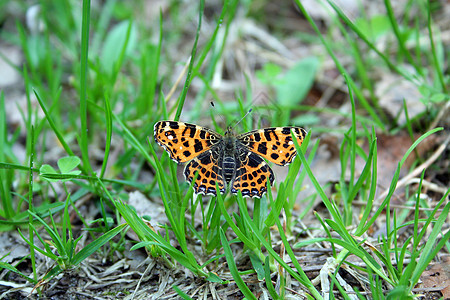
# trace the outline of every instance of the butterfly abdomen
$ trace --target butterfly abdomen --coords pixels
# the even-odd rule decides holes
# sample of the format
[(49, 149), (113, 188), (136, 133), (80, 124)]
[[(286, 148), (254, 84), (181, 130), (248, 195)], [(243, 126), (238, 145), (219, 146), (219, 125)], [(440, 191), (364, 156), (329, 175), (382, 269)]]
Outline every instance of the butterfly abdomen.
[(228, 184), (234, 177), (235, 176), (236, 164), (235, 158), (230, 156), (225, 156), (223, 160), (223, 174), (224, 178), (227, 183)]

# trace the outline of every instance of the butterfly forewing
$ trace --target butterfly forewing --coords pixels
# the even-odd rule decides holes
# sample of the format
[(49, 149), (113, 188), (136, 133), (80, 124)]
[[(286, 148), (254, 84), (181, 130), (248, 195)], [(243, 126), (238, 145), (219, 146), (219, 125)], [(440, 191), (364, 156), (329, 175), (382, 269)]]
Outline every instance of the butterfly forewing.
[(250, 151), (254, 152), (272, 162), (281, 166), (284, 166), (292, 162), (297, 153), (291, 134), (291, 129), (300, 146), (306, 135), (306, 131), (299, 127), (274, 127), (272, 128), (267, 128), (253, 131), (239, 135), (238, 140)]
[(193, 124), (181, 122), (169, 121), (160, 121), (155, 124), (154, 129), (154, 137), (157, 143), (167, 151), (172, 159), (178, 163), (181, 163), (189, 161), (208, 150), (222, 138), (220, 135), (209, 129)]

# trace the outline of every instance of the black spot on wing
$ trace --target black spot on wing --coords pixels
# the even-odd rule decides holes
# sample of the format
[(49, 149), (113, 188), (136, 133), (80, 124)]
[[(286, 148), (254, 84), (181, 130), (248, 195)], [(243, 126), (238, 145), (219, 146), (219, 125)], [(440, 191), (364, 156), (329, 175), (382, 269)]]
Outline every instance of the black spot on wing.
[(253, 154), (248, 157), (248, 166), (252, 168), (257, 168), (262, 160), (259, 156)]
[[(212, 161), (211, 160), (211, 155), (208, 153), (204, 154), (206, 155), (200, 155), (199, 159), (201, 163), (201, 164), (205, 165), (209, 165)], [(213, 171), (214, 173), (214, 170)]]
[(165, 124), (165, 126), (169, 126), (173, 129), (179, 129), (179, 122), (171, 121), (167, 121)]
[(264, 133), (264, 135), (267, 141), (271, 141), (272, 140), (271, 135), (270, 133), (274, 131), (270, 130), (265, 130)]
[(258, 145), (258, 150), (257, 148), (258, 152), (259, 152), (264, 155), (268, 154), (267, 153), (267, 147), (263, 144), (262, 143)]
[(281, 132), (281, 133), (286, 135), (290, 134), (290, 128), (288, 127), (283, 127), (282, 131)]
[(194, 142), (194, 148), (195, 152), (199, 152), (203, 150), (203, 146), (201, 142), (201, 141), (196, 139)]
[(190, 138), (194, 138), (196, 130), (196, 128), (194, 127), (192, 128), (191, 126), (189, 134)]

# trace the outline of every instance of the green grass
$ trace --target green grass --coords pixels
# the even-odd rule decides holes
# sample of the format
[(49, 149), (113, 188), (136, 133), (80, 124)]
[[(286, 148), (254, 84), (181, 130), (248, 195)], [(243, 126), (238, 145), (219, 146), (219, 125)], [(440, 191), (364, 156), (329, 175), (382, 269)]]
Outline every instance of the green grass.
[[(421, 275), (438, 254), (450, 251), (448, 221), (450, 189), (438, 197), (432, 209), (424, 198), (426, 172), (435, 172), (435, 165), (420, 172), (420, 185), (403, 187), (405, 204), (414, 211), (396, 207), (393, 202), (407, 158), (432, 136), (442, 135), (443, 127), (429, 127), (448, 100), (448, 76), (445, 72), (447, 46), (441, 40), (439, 27), (433, 22), (434, 8), (419, 1), (409, 1), (403, 20), (398, 21), (389, 0), (384, 1), (385, 16), (369, 16), (362, 10), (360, 18), (353, 21), (331, 0), (329, 33), (320, 29), (299, 0), (296, 4), (315, 32), (308, 37), (291, 31), (289, 37), (305, 44), (318, 43), (323, 46), (323, 56), (331, 57), (347, 86), (349, 113), (333, 107), (315, 107), (304, 102), (321, 70), (322, 57), (306, 57), (287, 66), (265, 61), (250, 75), (239, 69), (237, 78), (245, 78), (241, 87), (224, 96), (213, 84), (225, 61), (230, 62), (230, 43), (246, 41), (244, 20), (260, 21), (261, 28), (270, 28), (280, 41), (287, 37), (285, 32), (275, 30), (284, 19), (265, 15), (258, 4), (226, 0), (221, 7), (204, 1), (189, 3), (168, 2), (170, 9), (154, 12), (151, 26), (139, 0), (133, 6), (126, 2), (106, 1), (103, 6), (92, 7), (90, 1), (84, 0), (81, 7), (71, 1), (41, 2), (43, 30), (33, 33), (19, 20), (1, 32), (1, 38), (24, 53), (23, 67), (14, 65), (5, 52), (0, 55), (21, 74), (27, 105), (18, 108), (23, 122), (16, 129), (9, 124), (10, 96), (6, 91), (0, 91), (0, 230), (18, 233), (30, 249), (27, 256), (8, 264), (7, 253), (0, 263), (0, 267), (9, 271), (1, 280), (16, 280), (12, 273), (19, 275), (23, 283), (45, 295), (43, 285), (89, 261), (93, 256), (105, 258), (113, 265), (131, 244), (131, 252), (145, 248), (147, 254), (166, 270), (187, 269), (193, 276), (222, 287), (236, 284), (241, 296), (252, 299), (262, 292), (277, 300), (298, 293), (309, 299), (323, 299), (327, 285), (336, 292), (329, 297), (350, 297), (338, 271), (342, 268), (350, 269), (367, 279), (366, 290), (350, 290), (362, 299), (412, 299)], [(212, 129), (223, 133), (227, 125), (233, 125), (251, 109), (251, 113), (236, 126), (235, 131), (247, 131), (263, 126), (299, 125), (309, 129), (303, 145), (297, 145), (298, 156), (289, 167), (288, 175), (262, 198), (250, 200), (239, 195), (195, 196), (189, 184), (178, 180), (176, 164), (153, 142), (153, 126), (158, 120), (172, 119), (212, 125)], [(375, 92), (376, 80), (372, 74), (377, 68), (397, 75), (417, 86), (427, 110), (412, 118), (405, 100), (402, 108), (407, 122), (401, 125), (396, 117), (391, 118), (381, 106)], [(387, 193), (379, 198), (378, 134), (393, 135), (406, 131), (413, 143), (398, 162)], [(321, 134), (327, 131), (339, 136), (340, 175), (331, 192), (318, 179), (313, 165), (318, 154)], [(302, 269), (313, 262), (299, 260), (298, 251), (314, 244), (333, 249), (322, 267), (325, 276), (314, 278)], [(162, 224), (138, 214), (128, 202), (129, 192), (136, 190), (160, 205), (168, 222)], [(253, 100), (258, 92), (252, 83), (256, 80), (268, 89), (270, 100), (262, 103)], [(80, 206), (85, 197), (93, 201), (97, 210), (94, 219), (87, 218)], [(321, 113), (341, 119), (340, 128), (330, 128), (319, 123)], [(371, 232), (379, 219), (386, 218), (385, 230), (376, 240)], [(305, 238), (297, 235), (299, 226), (306, 219), (310, 225), (304, 232), (319, 237)], [(185, 286), (175, 285), (172, 290), (185, 299), (192, 297)], [(41, 269), (42, 260), (37, 252), (53, 262), (48, 270)], [(387, 38), (393, 49), (379, 49), (380, 38)], [(303, 190), (309, 183), (315, 191), (306, 198)], [(25, 159), (18, 156), (14, 146), (24, 147)], [(133, 241), (124, 233), (133, 230), (140, 241)], [(236, 252), (248, 258), (249, 263), (239, 265), (244, 259), (236, 260)], [(417, 159), (416, 167), (428, 158), (427, 153)], [(401, 233), (404, 228), (413, 228), (409, 237)], [(341, 39), (329, 38), (332, 31), (341, 35)], [(294, 293), (289, 281), (302, 288)], [(312, 212), (320, 201), (325, 209)], [(347, 55), (353, 59), (350, 64), (341, 59)], [(359, 161), (365, 162), (360, 173), (357, 167)], [(355, 264), (351, 257), (357, 257), (363, 264)], [(25, 13), (25, 2), (17, 5)], [(176, 82), (184, 65), (184, 75)], [(212, 99), (216, 105), (213, 110), (209, 105)], [(23, 269), (23, 262), (29, 262), (28, 269)], [(236, 23), (243, 31), (236, 31)]]

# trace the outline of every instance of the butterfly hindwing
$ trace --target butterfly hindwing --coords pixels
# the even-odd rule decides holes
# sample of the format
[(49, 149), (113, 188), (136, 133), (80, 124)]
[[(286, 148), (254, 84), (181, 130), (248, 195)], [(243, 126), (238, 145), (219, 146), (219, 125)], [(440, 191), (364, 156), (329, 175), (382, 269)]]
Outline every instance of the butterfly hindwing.
[(270, 180), (270, 186), (273, 184), (274, 178), (273, 172), (269, 165), (258, 155), (243, 148), (239, 150), (239, 164), (236, 170), (236, 174), (231, 187), (231, 193), (237, 194), (239, 189), (244, 197), (256, 197), (260, 198), (267, 190), (267, 181)]
[(211, 149), (202, 153), (190, 161), (185, 167), (184, 174), (187, 181), (191, 183), (194, 180), (197, 170), (198, 174), (193, 186), (195, 193), (206, 195), (210, 195), (217, 196), (216, 187), (216, 181), (218, 185), (221, 193), (225, 193), (226, 187), (222, 174), (223, 174), (220, 161), (221, 159), (216, 150), (218, 149)]

